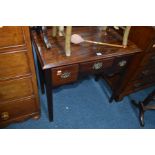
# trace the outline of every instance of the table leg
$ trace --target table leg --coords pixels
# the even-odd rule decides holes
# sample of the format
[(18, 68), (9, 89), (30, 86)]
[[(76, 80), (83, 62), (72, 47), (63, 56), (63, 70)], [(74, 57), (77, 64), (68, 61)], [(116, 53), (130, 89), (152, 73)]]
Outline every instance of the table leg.
[(39, 59), (37, 57), (37, 62), (38, 68), (39, 78), (41, 90), (42, 94), (44, 94), (44, 78), (43, 71), (40, 64)]
[(139, 118), (140, 124), (143, 128), (144, 126), (144, 112), (143, 103), (142, 102), (136, 103), (136, 101), (135, 100), (131, 100), (131, 103), (136, 107), (139, 109)]
[(52, 84), (51, 80), (52, 82), (51, 69), (47, 69), (43, 72), (45, 72), (44, 76), (45, 74), (45, 84), (47, 99), (48, 111), (49, 117), (49, 121), (53, 121), (53, 99), (52, 88)]

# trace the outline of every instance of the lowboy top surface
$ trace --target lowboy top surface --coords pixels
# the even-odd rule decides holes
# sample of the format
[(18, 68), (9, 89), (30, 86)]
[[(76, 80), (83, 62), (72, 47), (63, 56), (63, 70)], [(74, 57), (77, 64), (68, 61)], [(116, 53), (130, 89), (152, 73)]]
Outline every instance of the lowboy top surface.
[[(71, 43), (71, 56), (67, 57), (65, 54), (65, 39), (64, 37), (60, 37), (52, 38), (52, 29), (48, 28), (48, 33), (47, 35), (51, 44), (52, 44), (52, 48), (51, 49), (47, 49), (41, 40), (41, 37), (34, 31), (32, 31), (32, 37), (34, 41), (37, 50), (36, 51), (40, 61), (43, 69), (44, 69), (61, 66), (63, 65), (67, 65), (80, 62), (96, 60), (110, 57), (115, 56), (123, 55), (127, 55), (132, 53), (141, 52), (141, 51), (135, 44), (128, 40), (128, 44), (127, 48), (110, 47), (108, 46), (99, 45), (87, 43), (83, 43), (76, 45)], [(86, 27), (73, 27), (72, 32), (72, 34), (79, 34), (85, 39), (95, 41), (111, 43), (118, 44), (122, 44), (122, 37), (116, 31), (111, 28), (108, 31), (107, 35), (104, 35), (104, 32), (99, 29), (99, 27), (90, 27), (92, 26)]]

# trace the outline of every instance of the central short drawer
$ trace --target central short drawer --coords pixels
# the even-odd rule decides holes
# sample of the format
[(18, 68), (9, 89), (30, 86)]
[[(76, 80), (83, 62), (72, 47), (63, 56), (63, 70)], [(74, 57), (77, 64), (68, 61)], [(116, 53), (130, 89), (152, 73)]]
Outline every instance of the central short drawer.
[(61, 67), (53, 68), (52, 71), (52, 84), (53, 86), (57, 86), (69, 83), (75, 82), (77, 79), (78, 78), (79, 66), (78, 64), (72, 64), (74, 65), (69, 65)]
[(90, 73), (94, 74), (96, 73), (100, 73), (104, 71), (104, 69), (109, 68), (111, 67), (113, 63), (113, 59), (107, 59), (105, 60), (98, 60), (89, 62), (81, 63), (80, 66), (80, 72), (83, 73)]

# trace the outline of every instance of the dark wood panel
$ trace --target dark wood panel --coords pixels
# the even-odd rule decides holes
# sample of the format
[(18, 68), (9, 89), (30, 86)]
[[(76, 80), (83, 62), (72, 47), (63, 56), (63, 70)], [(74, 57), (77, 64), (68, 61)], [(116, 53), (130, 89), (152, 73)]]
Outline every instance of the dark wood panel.
[(2, 80), (10, 78), (16, 77), (30, 73), (28, 74), (32, 73), (31, 72), (28, 64), (27, 53), (26, 51), (20, 51), (18, 52), (13, 53), (9, 54), (11, 53), (6, 53), (0, 54), (0, 80)]
[(143, 50), (145, 50), (149, 47), (147, 46), (150, 46), (150, 42), (152, 42), (152, 41), (155, 37), (155, 28), (154, 28), (150, 26), (133, 26), (131, 29), (131, 31), (129, 35), (129, 39), (135, 43), (136, 43), (137, 46)]
[(6, 103), (8, 100), (12, 100), (24, 97), (31, 96), (33, 93), (32, 82), (31, 77), (26, 77), (28, 78), (22, 78), (13, 80), (1, 81), (0, 84), (0, 104), (5, 101)]

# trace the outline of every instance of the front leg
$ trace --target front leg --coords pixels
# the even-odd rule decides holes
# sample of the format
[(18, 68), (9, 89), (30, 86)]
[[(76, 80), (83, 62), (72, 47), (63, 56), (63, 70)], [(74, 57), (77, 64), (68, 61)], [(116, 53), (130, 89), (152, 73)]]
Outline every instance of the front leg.
[(46, 91), (47, 99), (48, 111), (49, 117), (49, 121), (53, 121), (53, 96), (52, 92), (53, 94), (52, 89), (52, 84), (51, 80), (52, 82), (51, 69), (47, 69), (43, 72), (45, 72), (45, 83)]

